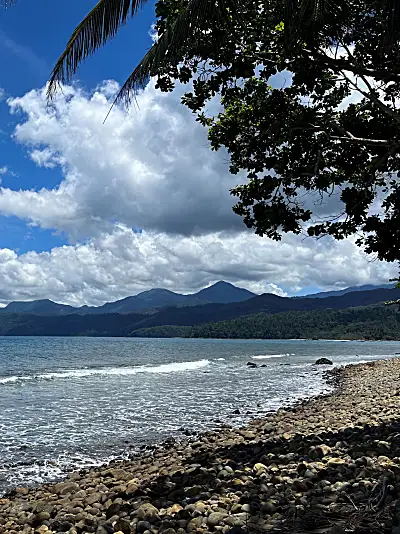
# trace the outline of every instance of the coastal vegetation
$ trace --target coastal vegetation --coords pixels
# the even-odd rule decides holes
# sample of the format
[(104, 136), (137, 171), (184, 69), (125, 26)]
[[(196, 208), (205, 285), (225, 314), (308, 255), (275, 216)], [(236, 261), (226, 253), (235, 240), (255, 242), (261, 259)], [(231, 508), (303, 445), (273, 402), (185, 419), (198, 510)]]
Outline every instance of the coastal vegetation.
[[(277, 313), (269, 313), (263, 312), (241, 315), (228, 320), (213, 321), (207, 320), (207, 313), (202, 313), (201, 318), (195, 314), (187, 320), (189, 324), (173, 324), (173, 318), (179, 309), (164, 310), (153, 315), (145, 315), (137, 313), (123, 314), (118, 313), (87, 315), (70, 314), (65, 316), (53, 316), (6, 313), (0, 314), (0, 335), (9, 336), (118, 336), (165, 338), (173, 337), (247, 339), (257, 338), (264, 339), (316, 338), (339, 339), (400, 340), (400, 314), (396, 306), (386, 306), (382, 303), (377, 305), (336, 309), (318, 309), (310, 311), (293, 310)], [(180, 310), (189, 314), (189, 308)]]
[(400, 314), (395, 309), (380, 305), (374, 306), (333, 310), (309, 311), (305, 312), (295, 311), (273, 314), (262, 313), (241, 317), (228, 321), (215, 322), (192, 327), (182, 326), (161, 326), (136, 330), (130, 334), (136, 337), (183, 337), (237, 339), (283, 339), (306, 338), (337, 339), (390, 340), (400, 340)]
[[(400, 73), (398, 66), (400, 32), (390, 24), (399, 19), (399, 10), (391, 3), (375, 0), (325, 3), (320, 17), (313, 17), (314, 2), (291, 2), (292, 13), (304, 12), (305, 23), (298, 27), (287, 14), (287, 2), (266, 2), (248, 1), (239, 8), (245, 24), (221, 20), (209, 21), (206, 27), (195, 28), (190, 40), (182, 48), (178, 64), (170, 61), (159, 75), (158, 84), (162, 90), (171, 91), (176, 82), (192, 81), (193, 85), (183, 97), (183, 102), (208, 129), (208, 138), (213, 151), (224, 147), (229, 153), (231, 174), (246, 173), (248, 182), (233, 189), (232, 193), (239, 200), (233, 210), (259, 235), (279, 240), (286, 231), (318, 237), (327, 235), (340, 240), (355, 234), (357, 244), (380, 259), (395, 261), (400, 260), (400, 146), (397, 141), (400, 124), (397, 99), (400, 93)], [(175, 21), (186, 2), (181, 0), (163, 0), (159, 5), (160, 20), (157, 27), (162, 34)], [(209, 104), (216, 94), (221, 98), (222, 110), (215, 114)]]

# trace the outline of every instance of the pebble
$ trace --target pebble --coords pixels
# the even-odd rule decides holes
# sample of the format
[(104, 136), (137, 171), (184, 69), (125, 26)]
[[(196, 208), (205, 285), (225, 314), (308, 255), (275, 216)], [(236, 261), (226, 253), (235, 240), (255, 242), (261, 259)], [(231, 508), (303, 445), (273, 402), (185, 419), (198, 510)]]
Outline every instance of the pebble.
[[(293, 520), (307, 522), (307, 509), (313, 509), (349, 521), (355, 505), (364, 515), (365, 520), (373, 517), (366, 507), (367, 500), (384, 489), (384, 499), (379, 505), (383, 513), (375, 517), (370, 534), (381, 531), (400, 534), (400, 451), (400, 426), (397, 422), (399, 402), (400, 361), (395, 359), (337, 369), (325, 376), (336, 388), (333, 393), (306, 400), (254, 420), (245, 428), (237, 429), (225, 425), (216, 431), (179, 441), (173, 439), (145, 448), (140, 457), (80, 473), (72, 473), (65, 481), (31, 488), (18, 488), (0, 500), (0, 533), (53, 534), (64, 532), (71, 534), (130, 534), (176, 534), (218, 532), (222, 534), (242, 534), (248, 528), (258, 532), (281, 532), (293, 525)], [(339, 533), (343, 526), (331, 524), (331, 533)]]

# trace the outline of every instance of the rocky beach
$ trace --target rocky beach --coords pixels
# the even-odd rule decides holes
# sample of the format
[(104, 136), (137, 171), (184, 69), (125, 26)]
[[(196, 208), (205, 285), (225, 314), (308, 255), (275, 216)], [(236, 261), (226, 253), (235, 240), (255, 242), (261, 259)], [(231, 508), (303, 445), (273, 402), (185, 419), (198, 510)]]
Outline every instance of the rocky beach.
[(178, 534), (215, 532), (237, 534), (252, 532), (331, 533), (400, 533), (400, 507), (396, 506), (400, 495), (400, 359), (393, 359), (343, 367), (327, 373), (327, 379), (335, 386), (334, 393), (315, 397), (251, 422), (244, 428), (226, 427), (216, 432), (210, 431), (185, 441), (167, 440), (160, 444), (146, 447), (137, 457), (91, 470), (72, 473), (62, 482), (30, 488), (19, 487), (0, 499), (0, 532), (48, 533), (67, 532), (71, 534), (97, 533)]

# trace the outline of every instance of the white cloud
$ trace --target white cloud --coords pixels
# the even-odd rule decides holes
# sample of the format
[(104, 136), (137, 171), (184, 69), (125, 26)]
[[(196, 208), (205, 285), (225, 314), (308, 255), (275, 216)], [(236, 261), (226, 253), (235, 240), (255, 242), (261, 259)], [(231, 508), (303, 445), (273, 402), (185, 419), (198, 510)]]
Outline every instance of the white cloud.
[[(0, 213), (26, 219), (31, 224), (68, 233), (72, 244), (41, 253), (33, 251), (20, 255), (9, 249), (0, 250), (0, 301), (46, 298), (72, 304), (100, 304), (154, 287), (165, 287), (175, 291), (190, 292), (222, 279), (259, 293), (272, 292), (282, 295), (310, 285), (326, 288), (387, 281), (396, 274), (396, 266), (371, 261), (349, 240), (338, 242), (325, 238), (319, 241), (288, 235), (279, 243), (255, 236), (230, 209), (235, 202), (228, 190), (244, 178), (240, 176), (231, 176), (228, 171), (228, 155), (223, 150), (215, 154), (209, 150), (205, 131), (179, 102), (183, 87), (171, 94), (162, 94), (150, 85), (137, 97), (138, 109), (134, 107), (128, 115), (116, 107), (103, 125), (117, 86), (111, 81), (101, 84), (92, 95), (74, 87), (65, 87), (51, 107), (47, 106), (44, 89), (32, 91), (23, 96), (8, 101), (12, 112), (21, 116), (13, 138), (25, 146), (34, 164), (60, 172), (59, 187), (34, 190), (0, 188)], [(319, 211), (329, 213), (332, 208), (331, 204), (318, 207)], [(136, 233), (130, 228), (142, 228), (144, 233)]]
[(59, 95), (51, 109), (47, 105), (44, 90), (29, 92), (24, 97), (8, 100), (12, 113), (23, 112), (23, 121), (16, 128), (15, 139), (27, 146), (32, 160), (39, 165), (50, 167), (59, 165), (64, 177), (59, 186), (53, 190), (27, 191), (0, 190), (0, 211), (4, 214), (15, 214), (45, 228), (54, 228), (68, 232), (75, 239), (112, 228), (114, 221), (133, 227), (184, 235), (201, 234), (222, 230), (243, 230), (243, 223), (231, 210), (234, 201), (228, 190), (237, 183), (238, 177), (231, 176), (228, 171), (228, 158), (225, 152), (214, 153), (210, 151), (204, 129), (181, 103), (177, 94), (162, 94), (151, 85), (137, 97), (138, 110), (134, 107), (128, 115), (116, 106), (104, 124), (116, 87), (115, 83), (108, 82), (99, 87), (93, 95), (87, 95), (75, 88), (68, 87)]
[(283, 286), (287, 288), (315, 284), (325, 288), (340, 283), (346, 286), (358, 283), (385, 282), (396, 273), (395, 267), (377, 262), (367, 262), (362, 252), (349, 241), (342, 242), (306, 240), (302, 241), (292, 236), (287, 236), (282, 243), (262, 239), (250, 233), (230, 234), (220, 233), (179, 238), (161, 233), (136, 233), (123, 226), (117, 226), (112, 233), (99, 236), (86, 243), (55, 248), (49, 252), (36, 253), (32, 251), (18, 256), (15, 252), (8, 249), (0, 250), (0, 301), (47, 298), (75, 305), (87, 303), (96, 305), (134, 294), (152, 287), (163, 287), (182, 292), (191, 292), (222, 279), (250, 289), (257, 293), (272, 292), (284, 296)]
[(156, 43), (158, 40), (158, 33), (156, 29), (156, 24), (154, 23), (152, 23), (150, 29), (148, 33), (153, 43)]

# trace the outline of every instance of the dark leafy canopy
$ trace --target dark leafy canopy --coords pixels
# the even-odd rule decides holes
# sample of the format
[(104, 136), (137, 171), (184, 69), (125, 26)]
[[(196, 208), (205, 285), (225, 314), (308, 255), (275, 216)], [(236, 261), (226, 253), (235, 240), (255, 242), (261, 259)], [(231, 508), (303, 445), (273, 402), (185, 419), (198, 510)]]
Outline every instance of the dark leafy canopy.
[[(353, 0), (337, 3), (337, 8), (315, 18), (313, 3), (293, 3), (293, 9), (302, 9), (304, 24), (289, 31), (283, 22), (287, 17), (287, 6), (279, 0), (248, 0), (242, 8), (241, 19), (231, 17), (231, 22), (213, 21), (193, 31), (191, 40), (182, 48), (179, 66), (171, 62), (159, 70), (158, 85), (164, 91), (172, 90), (175, 82), (193, 80), (193, 91), (186, 93), (182, 101), (197, 115), (197, 120), (209, 128), (209, 139), (213, 150), (226, 147), (230, 155), (230, 171), (235, 174), (243, 170), (247, 173), (248, 183), (236, 187), (232, 192), (239, 200), (234, 209), (257, 234), (279, 239), (284, 232), (300, 233), (305, 230), (312, 236), (331, 235), (338, 240), (356, 234), (358, 244), (381, 259), (395, 261), (400, 259), (400, 117), (398, 107), (400, 92), (400, 24), (390, 26), (392, 20), (398, 20), (399, 3), (374, 0)], [(159, 0), (157, 7), (159, 33), (163, 34), (186, 4), (185, 0)], [(316, 215), (315, 192), (322, 199), (339, 193), (342, 210), (323, 220)], [(217, 116), (207, 115), (208, 102), (216, 93), (220, 95), (223, 109)], [(270, 76), (286, 72), (287, 85), (276, 88), (271, 87)], [(354, 92), (361, 98), (351, 104)]]

